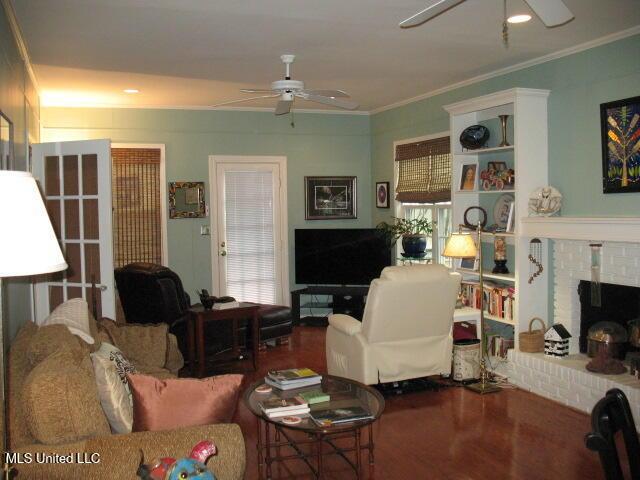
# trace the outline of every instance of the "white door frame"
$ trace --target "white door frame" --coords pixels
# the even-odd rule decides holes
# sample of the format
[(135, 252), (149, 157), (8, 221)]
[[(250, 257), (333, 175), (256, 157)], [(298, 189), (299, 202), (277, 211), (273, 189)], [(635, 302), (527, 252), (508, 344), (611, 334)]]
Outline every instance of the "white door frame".
[(217, 270), (213, 264), (217, 265), (218, 249), (220, 242), (218, 229), (217, 188), (217, 165), (225, 163), (251, 163), (278, 164), (280, 173), (279, 191), (281, 226), (280, 236), (281, 240), (280, 252), (281, 264), (282, 293), (283, 303), (289, 307), (290, 301), (289, 272), (288, 223), (287, 182), (287, 156), (255, 156), (233, 155), (209, 155), (209, 183), (210, 223), (212, 232), (211, 239), (212, 293), (218, 296), (220, 292), (220, 287)]
[(112, 143), (111, 148), (154, 149), (160, 149), (160, 183), (161, 215), (161, 260), (163, 266), (168, 266), (168, 232), (167, 225), (168, 199), (166, 175), (166, 167), (165, 144), (128, 143)]

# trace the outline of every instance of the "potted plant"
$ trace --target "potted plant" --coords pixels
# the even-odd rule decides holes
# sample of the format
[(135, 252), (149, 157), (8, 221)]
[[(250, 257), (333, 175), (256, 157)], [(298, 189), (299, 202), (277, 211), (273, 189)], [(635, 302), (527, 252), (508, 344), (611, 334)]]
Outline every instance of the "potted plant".
[(433, 230), (433, 223), (423, 216), (412, 219), (408, 219), (393, 217), (393, 223), (381, 222), (376, 227), (381, 230), (389, 237), (391, 242), (394, 243), (400, 238), (402, 238), (402, 244), (405, 255), (411, 257), (423, 257), (427, 246), (427, 236), (432, 234)]

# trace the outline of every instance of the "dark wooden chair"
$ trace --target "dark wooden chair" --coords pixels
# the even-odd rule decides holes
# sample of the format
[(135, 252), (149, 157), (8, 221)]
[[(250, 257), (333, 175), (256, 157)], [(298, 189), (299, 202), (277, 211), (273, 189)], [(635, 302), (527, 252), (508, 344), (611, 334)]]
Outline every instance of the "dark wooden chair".
[(585, 440), (586, 446), (590, 449), (599, 453), (606, 480), (625, 480), (616, 444), (616, 435), (619, 431), (623, 438), (627, 457), (629, 464), (629, 471), (633, 480), (640, 480), (640, 444), (634, 421), (628, 400), (622, 391), (618, 389), (611, 389), (606, 394), (595, 406), (591, 414), (592, 432), (586, 435)]

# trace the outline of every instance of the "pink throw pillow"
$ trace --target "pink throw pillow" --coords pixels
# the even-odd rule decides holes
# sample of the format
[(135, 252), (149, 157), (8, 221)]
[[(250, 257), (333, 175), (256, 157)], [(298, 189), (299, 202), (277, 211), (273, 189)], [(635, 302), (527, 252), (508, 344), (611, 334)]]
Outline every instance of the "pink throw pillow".
[(235, 411), (243, 375), (222, 375), (199, 379), (190, 378), (161, 380), (154, 377), (140, 374), (132, 374), (127, 376), (133, 400), (133, 431), (156, 431), (209, 424), (230, 422)]

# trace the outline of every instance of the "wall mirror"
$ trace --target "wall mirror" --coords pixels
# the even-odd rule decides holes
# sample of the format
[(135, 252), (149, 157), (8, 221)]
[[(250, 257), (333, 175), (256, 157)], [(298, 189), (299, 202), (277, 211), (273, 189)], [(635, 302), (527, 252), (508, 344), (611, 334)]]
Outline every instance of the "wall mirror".
[(169, 210), (170, 218), (198, 218), (206, 216), (204, 194), (204, 182), (169, 182)]
[(0, 110), (0, 169), (13, 169), (14, 142), (13, 141), (13, 125), (9, 118)]

